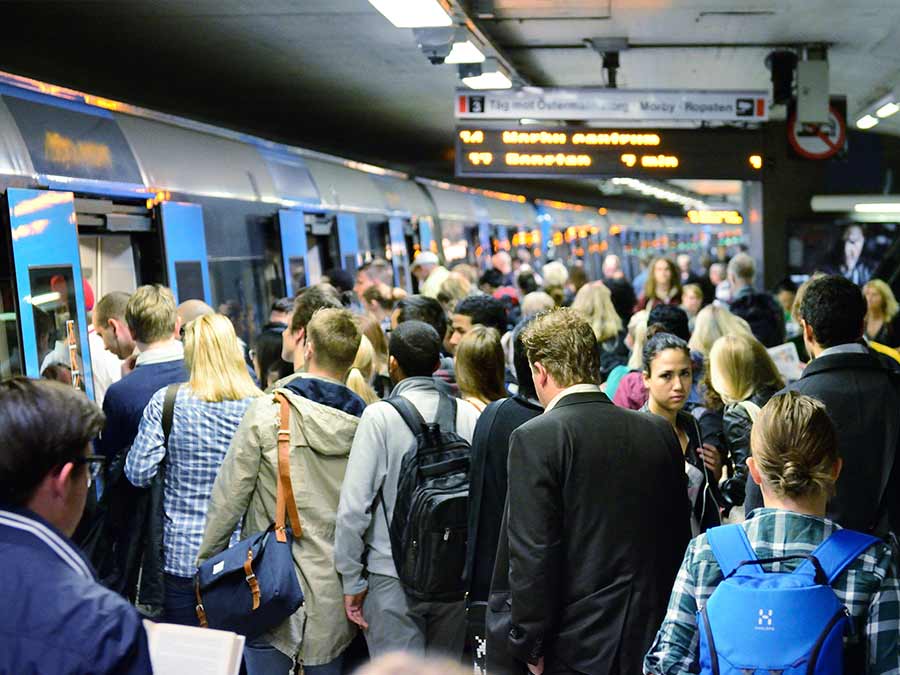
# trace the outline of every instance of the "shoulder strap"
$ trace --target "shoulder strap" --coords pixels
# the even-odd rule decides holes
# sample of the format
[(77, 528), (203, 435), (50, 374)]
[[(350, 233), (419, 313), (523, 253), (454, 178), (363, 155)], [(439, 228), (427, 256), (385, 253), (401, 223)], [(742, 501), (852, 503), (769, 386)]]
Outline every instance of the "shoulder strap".
[(275, 524), (276, 540), (283, 543), (287, 541), (285, 530), (285, 516), (286, 512), (291, 526), (293, 537), (298, 540), (303, 534), (291, 481), (290, 468), (290, 407), (285, 395), (276, 392), (274, 396), (275, 402), (280, 403), (280, 421), (277, 439), (278, 461), (277, 459), (278, 476), (276, 493)]
[[(736, 570), (743, 562), (758, 559), (756, 554), (751, 545), (742, 526), (738, 524), (730, 524), (709, 529), (706, 533), (708, 541), (725, 578)], [(745, 567), (754, 574), (764, 574), (761, 566), (757, 564)]]
[(166, 389), (162, 412), (162, 418), (161, 422), (164, 435), (164, 445), (168, 451), (168, 444), (173, 425), (174, 411), (177, 395), (182, 384), (178, 383), (169, 385)]
[[(857, 557), (867, 549), (880, 541), (877, 537), (848, 529), (842, 529), (836, 531), (810, 554), (817, 559), (825, 574), (829, 583), (833, 582)], [(811, 561), (806, 560), (793, 571), (797, 573), (815, 574), (815, 570)]]
[(413, 434), (417, 437), (422, 433), (427, 423), (414, 405), (403, 396), (398, 395), (385, 399), (385, 402), (391, 405), (401, 416), (407, 426)]
[(455, 432), (456, 427), (457, 405), (457, 398), (441, 393), (440, 392), (438, 405), (435, 418), (435, 423), (438, 424), (442, 432)]

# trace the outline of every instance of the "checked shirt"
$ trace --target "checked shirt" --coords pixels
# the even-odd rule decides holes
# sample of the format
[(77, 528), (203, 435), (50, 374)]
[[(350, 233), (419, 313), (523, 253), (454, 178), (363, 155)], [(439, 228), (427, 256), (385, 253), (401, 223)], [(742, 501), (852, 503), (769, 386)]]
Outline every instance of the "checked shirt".
[[(163, 500), (165, 514), (163, 540), (165, 572), (180, 577), (192, 577), (196, 571), (196, 560), (205, 527), (207, 507), (217, 473), (239, 424), (252, 398), (233, 401), (207, 402), (194, 396), (186, 383), (179, 389), (174, 410), (167, 461)], [(145, 408), (137, 436), (127, 456), (125, 472), (130, 482), (139, 487), (150, 486), (166, 453), (162, 423), (162, 410), (166, 389), (160, 389)]]
[[(855, 629), (847, 642), (865, 641), (866, 674), (900, 675), (900, 584), (889, 544), (877, 544), (862, 554), (837, 578), (832, 586), (838, 598), (850, 611)], [(705, 535), (700, 535), (690, 542), (676, 579), (665, 619), (644, 662), (644, 673), (667, 675), (699, 672), (699, 637), (696, 613), (705, 604), (723, 576)], [(743, 526), (758, 558), (769, 558), (810, 553), (839, 527), (830, 520), (777, 509), (764, 508), (754, 510)], [(790, 572), (803, 561), (793, 560), (771, 565), (770, 571)]]

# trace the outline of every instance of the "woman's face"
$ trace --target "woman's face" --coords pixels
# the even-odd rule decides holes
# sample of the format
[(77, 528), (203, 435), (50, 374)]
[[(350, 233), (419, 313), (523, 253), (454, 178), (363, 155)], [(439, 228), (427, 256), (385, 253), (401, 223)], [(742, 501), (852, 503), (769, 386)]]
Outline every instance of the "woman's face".
[(682, 304), (685, 310), (692, 316), (697, 314), (701, 308), (703, 299), (702, 297), (692, 293), (687, 293), (683, 295)]
[(644, 373), (644, 383), (648, 388), (650, 397), (654, 400), (657, 407), (672, 412), (680, 411), (685, 406), (692, 382), (692, 366), (689, 356), (682, 349), (666, 349), (657, 354), (650, 363), (650, 374)]
[(655, 263), (653, 271), (655, 284), (659, 287), (668, 288), (671, 284), (671, 278), (672, 276), (669, 264), (664, 260), (659, 260)]
[(872, 286), (866, 286), (864, 289), (864, 293), (867, 303), (869, 311), (879, 311), (883, 310), (883, 299), (880, 292)]

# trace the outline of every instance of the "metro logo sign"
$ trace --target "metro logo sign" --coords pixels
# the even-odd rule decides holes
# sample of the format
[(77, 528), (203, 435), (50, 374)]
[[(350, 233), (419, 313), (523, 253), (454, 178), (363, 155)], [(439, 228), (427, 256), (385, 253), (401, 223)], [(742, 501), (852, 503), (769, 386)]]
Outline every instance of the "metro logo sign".
[(458, 91), (455, 115), (458, 119), (518, 119), (522, 118), (558, 120), (632, 121), (637, 120), (715, 122), (762, 122), (768, 119), (767, 93), (763, 91), (630, 90), (585, 88), (581, 89), (545, 89), (529, 87), (527, 89), (486, 91), (474, 95), (464, 91)]

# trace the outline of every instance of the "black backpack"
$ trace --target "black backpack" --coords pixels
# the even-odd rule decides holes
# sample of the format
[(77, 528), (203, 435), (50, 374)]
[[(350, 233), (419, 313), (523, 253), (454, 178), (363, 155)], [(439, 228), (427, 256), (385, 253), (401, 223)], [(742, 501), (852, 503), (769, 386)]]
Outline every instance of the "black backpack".
[[(464, 598), (465, 587), (463, 576), (466, 552), (469, 479), (468, 475), (471, 449), (469, 442), (455, 433), (456, 399), (441, 393), (435, 422), (427, 423), (413, 404), (401, 396), (385, 400), (397, 410), (416, 438), (417, 446), (402, 458), (393, 517), (388, 523), (393, 557), (398, 576), (408, 595), (420, 601), (455, 601)], [(387, 522), (387, 513), (382, 494), (382, 506)]]

